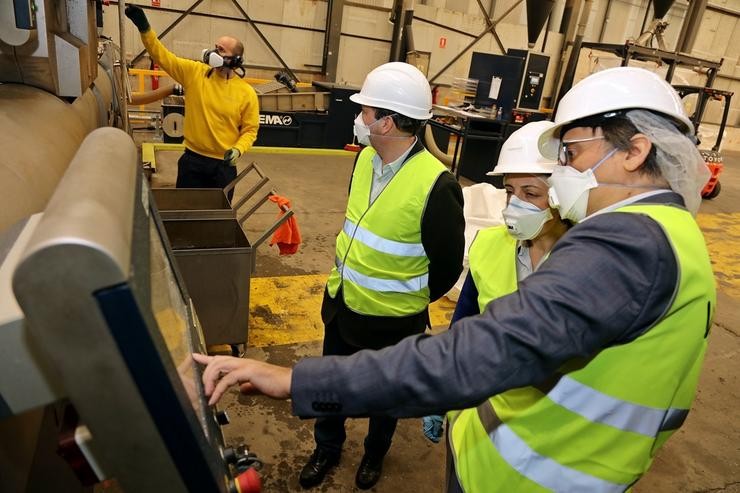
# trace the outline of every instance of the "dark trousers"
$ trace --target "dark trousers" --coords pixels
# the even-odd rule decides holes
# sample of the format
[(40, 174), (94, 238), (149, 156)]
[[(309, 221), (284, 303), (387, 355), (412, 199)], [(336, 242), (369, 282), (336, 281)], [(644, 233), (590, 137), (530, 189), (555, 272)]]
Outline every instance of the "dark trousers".
[[(368, 433), (364, 441), (365, 454), (375, 459), (381, 459), (388, 452), (397, 423), (397, 419), (388, 417), (370, 417)], [(345, 417), (323, 417), (316, 420), (314, 431), (316, 446), (335, 456), (339, 456), (343, 444), (346, 438), (345, 425)], [(323, 346), (323, 355), (350, 355), (363, 349), (346, 343), (340, 336), (336, 317), (326, 325)]]
[[(236, 176), (236, 167), (224, 163), (223, 159), (218, 159), (212, 158), (198, 154), (188, 149), (187, 148), (178, 161), (178, 172), (176, 186), (178, 188), (225, 188)], [(233, 188), (228, 194), (230, 202), (233, 197)]]
[(446, 484), (445, 493), (464, 493), (456, 475), (454, 464), (454, 460), (450, 443), (450, 429), (448, 424), (445, 431), (446, 455)]

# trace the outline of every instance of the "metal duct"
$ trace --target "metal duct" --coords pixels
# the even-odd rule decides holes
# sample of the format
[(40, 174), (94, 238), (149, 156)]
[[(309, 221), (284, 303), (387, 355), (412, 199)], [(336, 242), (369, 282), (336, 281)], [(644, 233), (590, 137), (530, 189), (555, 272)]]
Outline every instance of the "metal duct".
[(554, 0), (526, 0), (528, 42), (528, 46), (530, 49), (534, 47), (538, 37), (550, 14), (554, 6), (555, 2)]
[(658, 19), (662, 19), (668, 12), (673, 4), (675, 0), (654, 0), (653, 2), (654, 14), (654, 18)]
[(432, 127), (429, 123), (425, 127), (423, 136), (424, 144), (429, 152), (446, 166), (449, 168), (452, 166), (453, 158), (441, 150), (437, 145), (434, 139)]

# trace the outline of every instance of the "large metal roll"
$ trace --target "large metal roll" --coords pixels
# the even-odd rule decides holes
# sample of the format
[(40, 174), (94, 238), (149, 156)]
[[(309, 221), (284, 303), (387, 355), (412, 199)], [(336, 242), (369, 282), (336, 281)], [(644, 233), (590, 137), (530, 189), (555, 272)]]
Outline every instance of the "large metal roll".
[(43, 211), (47, 202), (86, 135), (96, 128), (107, 124), (112, 94), (111, 83), (106, 71), (101, 71), (96, 83), (71, 104), (41, 89), (19, 84), (0, 84), (0, 148), (2, 152), (0, 159), (0, 194), (4, 203), (0, 210), (0, 233), (18, 221), (34, 213)]

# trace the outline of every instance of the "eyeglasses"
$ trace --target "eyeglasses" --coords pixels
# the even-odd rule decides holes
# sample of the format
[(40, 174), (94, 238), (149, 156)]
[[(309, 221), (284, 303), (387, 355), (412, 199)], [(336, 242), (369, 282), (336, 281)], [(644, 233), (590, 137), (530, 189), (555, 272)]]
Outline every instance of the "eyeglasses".
[(581, 143), (594, 141), (603, 139), (606, 137), (603, 135), (596, 136), (587, 138), (570, 140), (566, 141), (561, 141), (560, 146), (558, 158), (558, 164), (562, 166), (571, 164), (572, 160), (572, 156), (568, 148), (569, 145), (577, 143)]

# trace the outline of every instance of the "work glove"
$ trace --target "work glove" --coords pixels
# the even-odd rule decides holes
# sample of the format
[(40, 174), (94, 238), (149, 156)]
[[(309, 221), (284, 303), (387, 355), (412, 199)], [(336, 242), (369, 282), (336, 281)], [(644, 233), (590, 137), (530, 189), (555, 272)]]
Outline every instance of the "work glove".
[(426, 438), (435, 443), (439, 442), (443, 435), (443, 430), (444, 416), (432, 415), (430, 416), (426, 416), (422, 418), (423, 426), (423, 432)]
[(128, 5), (125, 10), (125, 15), (135, 24), (138, 29), (140, 33), (145, 33), (150, 29), (150, 25), (146, 16), (143, 10), (139, 7), (135, 5)]
[(225, 152), (224, 157), (224, 163), (230, 166), (236, 166), (236, 163), (241, 154), (239, 150), (235, 148), (232, 148)]

